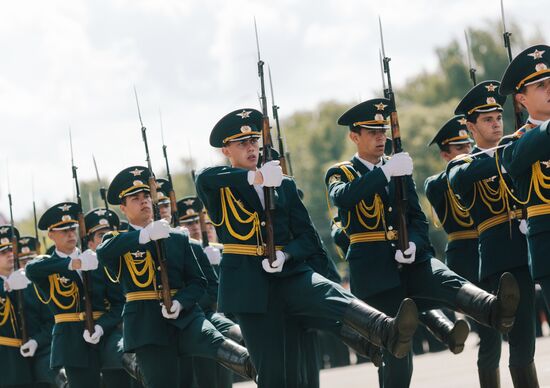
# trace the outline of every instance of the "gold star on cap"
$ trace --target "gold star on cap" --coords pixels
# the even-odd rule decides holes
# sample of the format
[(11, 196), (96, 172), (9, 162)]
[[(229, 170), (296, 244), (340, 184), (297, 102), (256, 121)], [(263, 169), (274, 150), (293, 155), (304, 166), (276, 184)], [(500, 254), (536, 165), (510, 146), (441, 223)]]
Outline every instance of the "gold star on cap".
[(101, 216), (105, 215), (107, 212), (107, 210), (105, 209), (99, 209), (93, 213), (97, 214), (95, 215)]
[(131, 171), (128, 172), (131, 173), (134, 177), (136, 176), (140, 176), (141, 174), (144, 170), (140, 170), (136, 168), (137, 169), (135, 169)]
[(241, 113), (237, 113), (236, 115), (241, 117), (242, 119), (249, 118), (251, 113), (253, 112), (251, 111), (247, 111), (243, 110)]
[(497, 86), (491, 83), (492, 84), (486, 85), (485, 84), (485, 88), (490, 92), (494, 92), (496, 90)]
[(184, 204), (188, 206), (190, 206), (194, 204), (194, 200), (193, 199), (190, 199), (183, 201)]
[(8, 227), (2, 227), (4, 228), (0, 228), (0, 232), (1, 234), (5, 234), (9, 229)]
[(462, 118), (461, 118), (457, 120), (460, 125), (466, 125), (467, 121), (464, 117)]
[(61, 210), (65, 212), (69, 211), (69, 209), (73, 206), (69, 204), (64, 204), (63, 206), (57, 207)]
[(541, 59), (543, 54), (545, 53), (545, 50), (542, 50), (540, 51), (536, 49), (535, 50), (533, 53), (526, 54), (529, 56), (533, 57), (534, 60), (539, 59)]
[(21, 239), (20, 238), (19, 243), (25, 245), (29, 243), (29, 239), (27, 238), (23, 238), (25, 239)]
[(386, 105), (381, 102), (378, 104), (374, 104), (374, 106), (378, 109), (376, 110), (382, 111), (388, 106)]

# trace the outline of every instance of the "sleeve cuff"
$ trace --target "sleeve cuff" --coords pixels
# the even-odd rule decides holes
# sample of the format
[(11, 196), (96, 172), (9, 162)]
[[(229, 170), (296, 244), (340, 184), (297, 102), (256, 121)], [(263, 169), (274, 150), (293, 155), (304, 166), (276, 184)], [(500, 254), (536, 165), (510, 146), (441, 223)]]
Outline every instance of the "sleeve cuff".
[(139, 244), (143, 245), (148, 243), (150, 240), (148, 235), (146, 231), (145, 233), (145, 228), (144, 228), (140, 230), (139, 235)]
[(257, 171), (248, 171), (247, 176), (247, 178), (249, 185), (253, 185), (255, 180), (256, 172)]

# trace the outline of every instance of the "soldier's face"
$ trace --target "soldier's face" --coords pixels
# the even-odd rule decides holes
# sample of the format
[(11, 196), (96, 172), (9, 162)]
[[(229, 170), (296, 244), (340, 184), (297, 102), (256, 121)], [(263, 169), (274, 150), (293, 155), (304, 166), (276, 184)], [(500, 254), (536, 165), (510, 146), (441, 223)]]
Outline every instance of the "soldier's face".
[(467, 122), (467, 126), (478, 145), (484, 147), (496, 145), (503, 135), (503, 129), (502, 112), (495, 111), (493, 112), (481, 113), (478, 117), (475, 123)]
[(525, 87), (525, 91), (522, 93), (518, 93), (515, 97), (528, 111), (531, 117), (537, 120), (546, 120), (550, 119), (550, 78), (545, 80)]
[(48, 232), (49, 238), (53, 241), (55, 245), (58, 250), (67, 254), (73, 252), (76, 247), (77, 243), (77, 228), (70, 228), (72, 229), (56, 230), (52, 230)]
[(188, 229), (189, 235), (190, 237), (194, 239), (199, 240), (201, 239), (201, 233), (200, 224), (198, 220), (197, 221), (189, 222), (185, 223), (184, 226)]
[(386, 130), (369, 130), (363, 128), (359, 133), (351, 132), (349, 134), (350, 139), (356, 144), (358, 153), (363, 158), (373, 158), (378, 159), (383, 156), (386, 142)]
[(206, 228), (208, 236), (208, 240), (211, 242), (218, 242), (216, 230), (213, 224), (209, 223), (206, 223)]
[(14, 256), (11, 247), (0, 252), (0, 274), (7, 276), (8, 275), (13, 271), (14, 260)]
[(230, 142), (225, 146), (222, 149), (223, 154), (230, 160), (232, 166), (251, 170), (255, 170), (258, 162), (259, 150), (259, 143), (257, 138), (250, 138), (240, 141)]
[(95, 231), (92, 235), (90, 239), (89, 237), (88, 244), (88, 248), (94, 251), (96, 251), (97, 247), (101, 242), (103, 237), (106, 233), (110, 231), (110, 229), (106, 228)]
[(440, 154), (443, 159), (448, 162), (453, 159), (457, 156), (463, 154), (467, 154), (471, 152), (472, 148), (471, 144), (469, 143), (465, 143), (467, 144), (453, 144), (449, 145), (449, 151), (440, 151)]
[(168, 204), (164, 204), (160, 205), (159, 206), (160, 217), (164, 219), (169, 222), (171, 222), (171, 217), (172, 219), (171, 212), (171, 206), (168, 202)]
[(125, 203), (120, 205), (120, 209), (125, 215), (130, 223), (141, 226), (147, 225), (153, 219), (152, 200), (149, 192), (142, 191), (130, 196), (125, 197)]

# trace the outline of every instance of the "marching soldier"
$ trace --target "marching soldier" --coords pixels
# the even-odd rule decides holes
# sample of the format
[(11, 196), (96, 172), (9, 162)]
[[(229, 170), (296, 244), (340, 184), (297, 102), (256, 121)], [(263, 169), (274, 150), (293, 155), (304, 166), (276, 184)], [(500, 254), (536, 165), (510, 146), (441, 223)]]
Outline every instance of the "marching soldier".
[(540, 284), (547, 305), (550, 305), (550, 265), (547, 259), (549, 249), (550, 219), (550, 194), (548, 182), (550, 181), (550, 153), (548, 145), (550, 141), (549, 131), (550, 109), (549, 99), (550, 91), (550, 45), (537, 45), (528, 48), (516, 56), (504, 73), (498, 92), (503, 95), (512, 95), (516, 102), (530, 114), (527, 123), (518, 131), (502, 140), (501, 145), (506, 145), (502, 150), (501, 163), (513, 179), (517, 193), (510, 187), (508, 195), (517, 197), (527, 208), (527, 234), (531, 271), (535, 281)]
[[(34, 356), (38, 346), (38, 342), (32, 338), (32, 333), (28, 342), (23, 344), (20, 324), (17, 312), (18, 307), (16, 299), (16, 291), (26, 289), (30, 282), (21, 270), (14, 272), (14, 255), (12, 249), (13, 232), (19, 238), (19, 232), (8, 225), (1, 225), (0, 230), (0, 358), (2, 362), (2, 373), (0, 373), (0, 387), (27, 387), (32, 385), (32, 369), (29, 360), (26, 356)], [(25, 349), (25, 357), (22, 355)]]
[(520, 292), (520, 301), (514, 326), (509, 333), (510, 356), (509, 365), (511, 375), (515, 387), (538, 387), (534, 362), (535, 344), (535, 286), (528, 267), (528, 250), (525, 235), (525, 221), (521, 203), (517, 202), (504, 188), (511, 185), (511, 178), (497, 164), (494, 157), (495, 147), (503, 135), (502, 108), (506, 98), (498, 95), (499, 82), (490, 80), (479, 83), (465, 95), (455, 110), (455, 114), (463, 114), (467, 120), (466, 124), (476, 142), (472, 156), (463, 155), (450, 162), (447, 168), (447, 175), (451, 189), (461, 200), (455, 204), (463, 209), (468, 209), (478, 231), (480, 260), (479, 280), (488, 286), (490, 290), (496, 291), (500, 277), (506, 272), (512, 273), (517, 281)]
[[(40, 229), (48, 232), (48, 237), (55, 243), (55, 250), (51, 256), (40, 256), (28, 263), (26, 267), (27, 276), (36, 286), (40, 293), (41, 301), (46, 304), (54, 315), (54, 323), (50, 366), (54, 368), (64, 366), (70, 386), (97, 388), (100, 384), (100, 373), (103, 361), (117, 352), (117, 345), (108, 339), (120, 323), (123, 299), (119, 289), (108, 280), (102, 266), (98, 268), (98, 263), (95, 252), (89, 249), (81, 253), (77, 247), (77, 234), (79, 207), (77, 203), (65, 202), (55, 205), (47, 210), (40, 219), (38, 225)], [(85, 304), (82, 271), (88, 271), (92, 286), (88, 289), (93, 312), (93, 333), (85, 328)]]
[[(479, 281), (479, 268), (478, 235), (476, 226), (469, 212), (457, 206), (452, 191), (449, 189), (446, 170), (426, 179), (424, 186), (426, 195), (436, 213), (442, 227), (448, 235), (448, 241), (445, 258), (447, 266), (456, 273), (485, 290), (492, 290), (489, 285)], [(500, 387), (499, 365), (501, 350), (501, 336), (498, 331), (482, 325), (478, 325), (478, 332), (480, 339), (477, 362), (480, 384), (482, 388)], [(441, 157), (447, 162), (462, 154), (470, 153), (472, 148), (472, 141), (469, 135), (464, 115), (460, 115), (449, 119), (439, 130), (432, 140), (429, 145), (437, 144), (439, 148)]]
[[(166, 220), (153, 221), (153, 207), (148, 184), (149, 170), (139, 165), (123, 169), (111, 182), (108, 192), (109, 204), (118, 205), (129, 221), (129, 231), (121, 233), (113, 232), (107, 234), (98, 248), (99, 259), (105, 264), (111, 276), (121, 284), (126, 300), (123, 317), (124, 347), (125, 352), (135, 352), (141, 378), (147, 387), (179, 387), (179, 365), (178, 356), (201, 356), (214, 359), (228, 368), (244, 376), (255, 379), (255, 372), (245, 348), (226, 338), (205, 318), (197, 303), (205, 291), (206, 281), (196, 260), (187, 236), (179, 231), (173, 231)], [(162, 286), (161, 274), (157, 267), (159, 260), (165, 260), (167, 275), (172, 297), (170, 309), (160, 302)], [(164, 251), (160, 251), (164, 257), (158, 257), (156, 246), (161, 240)]]
[[(506, 332), (512, 327), (519, 297), (516, 283), (510, 273), (502, 277), (497, 298), (478, 288), (448, 269), (443, 263), (433, 257), (433, 251), (428, 236), (428, 223), (420, 207), (414, 183), (411, 176), (413, 167), (412, 158), (406, 153), (399, 153), (390, 158), (383, 157), (389, 123), (387, 119), (391, 111), (391, 101), (379, 98), (365, 101), (350, 109), (339, 118), (338, 124), (350, 127), (349, 137), (357, 147), (357, 152), (351, 161), (338, 163), (327, 171), (325, 180), (330, 198), (338, 210), (343, 226), (350, 239), (350, 246), (346, 257), (350, 264), (351, 289), (354, 294), (368, 303), (390, 315), (396, 314), (400, 299), (410, 297), (417, 301), (421, 311), (445, 306), (462, 311), (484, 324)], [(383, 387), (409, 387), (412, 372), (412, 356), (410, 352), (404, 359), (398, 359), (384, 351), (384, 363), (380, 370), (380, 380)], [(406, 214), (409, 248), (404, 251), (397, 249), (395, 242), (398, 237), (394, 226), (397, 221), (394, 177), (404, 177), (407, 201)]]
[[(199, 198), (204, 202), (224, 249), (221, 263), (219, 303), (220, 311), (237, 315), (248, 349), (258, 371), (258, 384), (262, 387), (286, 387), (285, 369), (284, 328), (286, 316), (309, 316), (338, 321), (350, 326), (372, 342), (385, 347), (397, 357), (405, 355), (410, 349), (412, 336), (417, 326), (416, 306), (409, 300), (405, 300), (394, 320), (358, 300), (338, 285), (313, 272), (304, 262), (317, 250), (316, 232), (305, 208), (300, 200), (293, 180), (283, 176), (277, 161), (269, 162), (258, 169), (259, 148), (258, 139), (261, 135), (262, 113), (254, 109), (239, 109), (224, 116), (214, 127), (210, 136), (210, 145), (221, 149), (232, 165), (207, 168), (198, 174), (196, 181)], [(276, 258), (271, 264), (265, 256), (266, 216), (263, 187), (273, 187), (276, 194), (276, 208), (273, 215), (274, 244), (276, 248)]]

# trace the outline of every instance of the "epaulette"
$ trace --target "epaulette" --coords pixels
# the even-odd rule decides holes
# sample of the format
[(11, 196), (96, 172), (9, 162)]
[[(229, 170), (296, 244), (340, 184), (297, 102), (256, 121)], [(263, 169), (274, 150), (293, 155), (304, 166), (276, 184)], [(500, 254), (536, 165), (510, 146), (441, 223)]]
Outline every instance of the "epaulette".
[(351, 161), (344, 161), (337, 163), (331, 166), (331, 168), (338, 168), (345, 165), (352, 165)]

